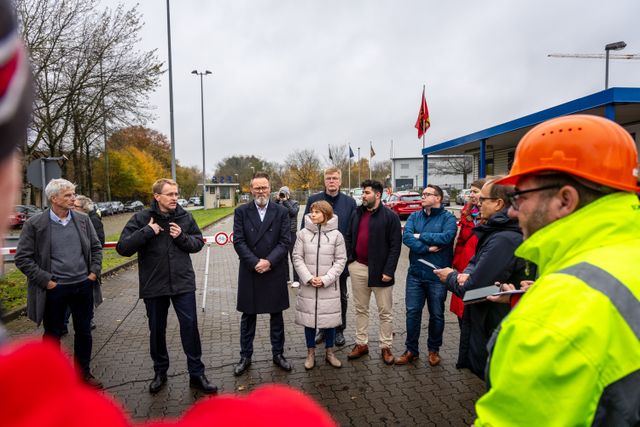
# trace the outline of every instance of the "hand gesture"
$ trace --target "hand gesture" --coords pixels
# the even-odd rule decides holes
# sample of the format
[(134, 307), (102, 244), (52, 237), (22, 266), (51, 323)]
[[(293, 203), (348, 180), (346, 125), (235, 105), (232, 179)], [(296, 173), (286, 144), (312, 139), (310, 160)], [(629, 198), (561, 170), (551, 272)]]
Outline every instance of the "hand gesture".
[(175, 239), (176, 238), (180, 235), (182, 231), (180, 226), (173, 222), (171, 222), (169, 223), (170, 227), (169, 233), (171, 237)]
[(148, 225), (154, 232), (155, 235), (158, 235), (163, 229), (159, 224), (155, 223), (154, 219), (155, 218), (151, 217), (149, 222)]
[(270, 270), (271, 264), (268, 260), (264, 259), (260, 259), (258, 263), (257, 263), (255, 267), (255, 271), (261, 274), (266, 272)]
[(434, 269), (433, 271), (435, 275), (439, 278), (442, 283), (446, 282), (447, 278), (447, 277), (450, 273), (454, 271), (452, 268), (446, 267), (445, 268), (439, 269)]

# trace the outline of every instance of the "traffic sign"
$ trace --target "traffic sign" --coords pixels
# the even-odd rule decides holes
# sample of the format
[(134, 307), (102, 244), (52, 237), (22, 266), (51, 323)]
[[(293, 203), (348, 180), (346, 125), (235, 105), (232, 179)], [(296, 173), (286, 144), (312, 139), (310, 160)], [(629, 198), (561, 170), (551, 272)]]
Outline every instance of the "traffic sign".
[(220, 246), (223, 246), (227, 244), (229, 240), (229, 236), (225, 233), (223, 232), (219, 232), (215, 234), (214, 239), (216, 244)]

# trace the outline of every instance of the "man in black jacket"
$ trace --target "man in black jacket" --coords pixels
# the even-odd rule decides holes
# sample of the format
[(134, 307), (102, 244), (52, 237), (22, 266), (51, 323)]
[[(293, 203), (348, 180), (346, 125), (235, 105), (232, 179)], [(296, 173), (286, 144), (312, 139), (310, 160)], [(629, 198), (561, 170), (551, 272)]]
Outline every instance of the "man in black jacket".
[(195, 295), (195, 275), (189, 254), (199, 252), (204, 244), (202, 234), (191, 214), (176, 203), (179, 196), (177, 184), (169, 179), (162, 178), (156, 181), (152, 187), (154, 198), (150, 208), (134, 214), (125, 227), (116, 248), (117, 252), (123, 256), (131, 256), (138, 252), (140, 298), (144, 300), (149, 321), (150, 335), (150, 350), (154, 365), (155, 376), (149, 387), (150, 393), (156, 393), (166, 384), (169, 359), (166, 344), (166, 329), (169, 304), (173, 304), (180, 326), (180, 333), (184, 352), (187, 356), (187, 363), (190, 376), (190, 386), (207, 393), (216, 393), (218, 388), (210, 384), (204, 373), (204, 365), (201, 360), (201, 346), (198, 328)]
[(360, 185), (363, 189), (362, 206), (356, 209), (352, 216), (346, 238), (348, 258), (348, 268), (351, 279), (356, 318), (356, 343), (347, 359), (356, 359), (368, 353), (368, 339), (369, 305), (371, 293), (375, 295), (380, 320), (379, 337), (382, 358), (386, 364), (391, 365), (395, 362), (391, 351), (392, 341), (393, 302), (392, 297), (395, 272), (400, 254), (402, 241), (400, 218), (392, 211), (381, 204), (382, 185), (379, 181), (366, 180)]
[[(512, 191), (514, 187), (494, 184), (500, 177), (489, 177), (481, 190), (479, 200), (482, 223), (473, 230), (478, 239), (476, 252), (463, 273), (458, 273), (451, 268), (442, 268), (433, 272), (445, 283), (448, 290), (463, 298), (467, 291), (492, 285), (496, 282), (519, 284), (522, 280), (534, 278), (535, 266), (529, 265), (522, 259), (515, 256), (515, 250), (523, 241), (523, 236), (517, 220), (508, 217), (507, 212), (511, 204), (507, 195)], [(509, 307), (504, 304), (496, 304), (487, 301), (466, 306), (462, 320), (458, 368), (468, 368), (481, 379), (485, 378), (485, 367), (488, 355), (487, 344), (494, 330), (509, 312)]]
[[(308, 214), (311, 205), (315, 202), (321, 200), (327, 201), (332, 207), (336, 216), (338, 216), (338, 228), (344, 237), (346, 237), (350, 219), (356, 208), (356, 203), (353, 198), (344, 194), (340, 191), (341, 185), (341, 170), (335, 167), (329, 167), (324, 172), (324, 182), (325, 190), (310, 196), (307, 201), (304, 215)], [(347, 280), (349, 273), (346, 267), (339, 279), (341, 298), (341, 306), (342, 324), (336, 328), (335, 346), (342, 346), (345, 344), (344, 331), (346, 327), (346, 317), (348, 298)], [(316, 343), (319, 344), (324, 340), (324, 331), (320, 329), (316, 338)], [(303, 219), (301, 228), (304, 228), (304, 219)]]

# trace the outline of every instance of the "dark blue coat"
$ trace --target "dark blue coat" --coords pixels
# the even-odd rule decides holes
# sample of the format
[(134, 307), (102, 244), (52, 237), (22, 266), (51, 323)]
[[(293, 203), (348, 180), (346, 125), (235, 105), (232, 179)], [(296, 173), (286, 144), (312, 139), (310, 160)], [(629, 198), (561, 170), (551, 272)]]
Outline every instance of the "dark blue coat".
[[(309, 197), (305, 208), (304, 215), (310, 212), (310, 206), (315, 202), (321, 200), (327, 201), (332, 207), (335, 213), (338, 217), (338, 229), (345, 237), (349, 228), (349, 222), (351, 217), (357, 206), (355, 200), (351, 197), (339, 192), (335, 197), (330, 195), (323, 191), (324, 192), (314, 194)], [(300, 227), (304, 230), (304, 216)]]
[[(430, 216), (422, 209), (411, 214), (406, 222), (403, 234), (403, 242), (410, 250), (410, 263), (409, 274), (422, 280), (435, 282), (439, 282), (439, 278), (433, 273), (433, 269), (419, 262), (418, 259), (422, 258), (441, 268), (450, 267), (453, 259), (453, 245), (457, 231), (457, 219), (452, 213), (443, 208), (430, 208)], [(437, 252), (429, 252), (429, 246), (439, 246), (441, 250)], [(420, 234), (419, 240), (415, 238), (414, 234)]]
[[(260, 222), (260, 217), (254, 201), (237, 207), (234, 214), (233, 238), (234, 248), (239, 257), (239, 268), (237, 310), (248, 314), (277, 313), (289, 308), (289, 303), (287, 282), (288, 278), (288, 250), (290, 239), (290, 222), (287, 209), (271, 201), (268, 205), (264, 220)], [(271, 270), (261, 274), (255, 271), (255, 267), (261, 258), (271, 262)]]

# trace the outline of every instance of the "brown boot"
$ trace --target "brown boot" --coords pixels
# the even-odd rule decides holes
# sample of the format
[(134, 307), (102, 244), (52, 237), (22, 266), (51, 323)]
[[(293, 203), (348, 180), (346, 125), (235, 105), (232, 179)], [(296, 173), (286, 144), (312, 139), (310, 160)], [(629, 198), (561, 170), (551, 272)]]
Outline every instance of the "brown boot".
[(431, 366), (435, 366), (439, 364), (441, 361), (441, 359), (438, 352), (429, 351), (428, 361)]
[(395, 364), (398, 365), (405, 365), (414, 361), (418, 359), (418, 355), (415, 354), (410, 351), (406, 350), (401, 356), (396, 358), (395, 360)]
[(308, 351), (306, 359), (304, 363), (305, 370), (309, 370), (314, 368), (315, 364), (315, 348), (308, 348)]
[(389, 365), (393, 365), (394, 363), (394, 357), (392, 353), (390, 348), (382, 348), (381, 353), (382, 358), (385, 364)]
[(347, 358), (350, 360), (356, 359), (360, 357), (369, 353), (368, 345), (366, 344), (361, 345), (356, 343), (352, 350), (348, 355)]
[(327, 348), (326, 351), (325, 361), (333, 367), (336, 368), (340, 368), (342, 365), (340, 361), (335, 355), (333, 348)]

